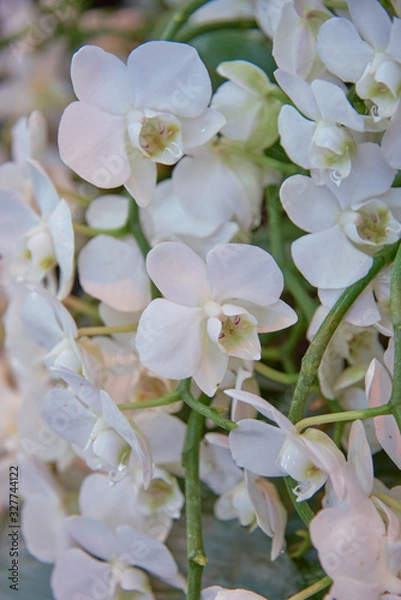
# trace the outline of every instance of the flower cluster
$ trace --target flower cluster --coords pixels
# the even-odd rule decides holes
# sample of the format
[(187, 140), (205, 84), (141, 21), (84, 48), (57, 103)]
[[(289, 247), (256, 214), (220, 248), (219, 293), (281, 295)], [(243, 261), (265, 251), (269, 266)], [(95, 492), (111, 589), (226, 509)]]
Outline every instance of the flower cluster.
[[(78, 2), (65, 7), (19, 0), (11, 12), (5, 7), (1, 44), (0, 117), (4, 132), (0, 149), (0, 384), (4, 409), (0, 434), (0, 471), (21, 465), (19, 524), (27, 550), (39, 561), (53, 565), (50, 583), (54, 600), (157, 598), (156, 586), (167, 585), (189, 600), (262, 600), (267, 591), (256, 580), (248, 591), (236, 578), (201, 581), (207, 559), (202, 543), (201, 498), (213, 500), (215, 518), (262, 531), (270, 540), (270, 560), (277, 560), (287, 547), (296, 564), (312, 545), (326, 577), (312, 584), (309, 596), (330, 587), (325, 600), (394, 600), (401, 597), (401, 487), (396, 485), (401, 467), (401, 9), (400, 1), (248, 0), (188, 1), (173, 14), (159, 40), (143, 41), (143, 33), (155, 16), (144, 9), (117, 10), (112, 15), (87, 9)], [(188, 565), (186, 571), (168, 545), (185, 508)], [(293, 526), (297, 512), (305, 524), (301, 544), (294, 543)], [(56, 65), (72, 55), (70, 78)], [(10, 489), (1, 485), (0, 508), (8, 506)], [(46, 14), (56, 21), (50, 36), (44, 31)], [(96, 24), (111, 34), (95, 37)], [(231, 33), (236, 43), (235, 53), (228, 47)], [(285, 477), (289, 493), (277, 481)]]

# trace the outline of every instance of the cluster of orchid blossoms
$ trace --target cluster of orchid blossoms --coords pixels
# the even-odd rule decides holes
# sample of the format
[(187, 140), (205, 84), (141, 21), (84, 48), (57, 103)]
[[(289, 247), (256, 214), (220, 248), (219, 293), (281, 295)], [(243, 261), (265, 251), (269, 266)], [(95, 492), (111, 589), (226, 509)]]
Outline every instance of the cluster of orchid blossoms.
[[(300, 600), (326, 590), (325, 600), (394, 600), (401, 597), (401, 487), (395, 477), (375, 478), (372, 456), (378, 453), (393, 474), (401, 465), (401, 178), (401, 2), (371, 0), (212, 0), (183, 2), (159, 40), (141, 43), (124, 59), (95, 44), (82, 45), (71, 57), (72, 94), (68, 81), (43, 68), (34, 48), (29, 49), (30, 75), (14, 64), (23, 49), (12, 42), (1, 50), (5, 67), (0, 85), (0, 111), (10, 143), (3, 145), (0, 169), (0, 239), (4, 348), (1, 356), (0, 505), (8, 510), (8, 466), (19, 464), (22, 532), (27, 549), (37, 560), (54, 565), (50, 581), (54, 600), (154, 600), (153, 576), (175, 588), (176, 597), (191, 600), (263, 600), (269, 592), (201, 585), (206, 559), (203, 548), (199, 497), (202, 484), (215, 495), (214, 517), (261, 530), (271, 539), (271, 561), (285, 551), (287, 514), (299, 512), (305, 551), (312, 548), (326, 576), (293, 597)], [(277, 67), (270, 79), (261, 67), (241, 59), (222, 61), (216, 69), (222, 83), (212, 88), (210, 74), (193, 45), (175, 40), (215, 29), (249, 27), (272, 53)], [(184, 510), (187, 522), (188, 567), (184, 576), (168, 546), (168, 535)], [(63, 106), (58, 129), (58, 153), (53, 143), (54, 111)], [(15, 24), (5, 10), (5, 35), (15, 39)], [(275, 484), (285, 477), (289, 493)]]

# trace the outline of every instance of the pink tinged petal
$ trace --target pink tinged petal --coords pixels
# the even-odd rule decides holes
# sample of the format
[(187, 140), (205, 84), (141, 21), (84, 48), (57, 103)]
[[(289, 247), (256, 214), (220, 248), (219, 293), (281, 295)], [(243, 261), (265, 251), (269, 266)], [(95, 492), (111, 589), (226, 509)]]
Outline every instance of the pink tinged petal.
[(315, 122), (306, 119), (293, 107), (289, 105), (285, 105), (281, 110), (278, 120), (278, 126), (281, 139), (281, 143), (287, 154), (293, 162), (300, 165), (306, 169), (311, 167), (309, 152), (313, 139), (316, 128)]
[(325, 288), (345, 288), (367, 274), (373, 262), (372, 257), (356, 249), (348, 239), (340, 226), (337, 225), (328, 230), (303, 236), (294, 242), (292, 246), (292, 254), (294, 262), (302, 274), (313, 286)]
[(153, 475), (152, 459), (148, 442), (140, 430), (124, 416), (110, 397), (104, 390), (100, 390), (101, 411), (101, 415), (104, 421), (110, 425), (129, 445), (134, 451), (142, 463), (144, 484), (145, 488), (149, 485)]
[(129, 200), (127, 197), (110, 194), (106, 194), (97, 198), (91, 202), (85, 214), (85, 218), (88, 225), (94, 228), (113, 229), (122, 227), (127, 223), (129, 208)]
[(94, 107), (78, 102), (74, 102), (67, 107), (61, 118), (58, 137), (60, 156), (64, 163), (87, 181), (100, 188), (113, 188), (122, 185), (129, 179), (131, 172), (130, 162), (127, 157), (125, 136), (126, 126), (124, 118), (106, 113)]
[(217, 246), (209, 252), (206, 259), (208, 275), (212, 290), (213, 299), (218, 301), (239, 299), (247, 301), (260, 306), (266, 306), (274, 303), (278, 300), (283, 288), (283, 276), (277, 264), (270, 254), (258, 247), (244, 244), (222, 244)]
[(384, 50), (388, 44), (390, 36), (392, 22), (390, 16), (377, 0), (364, 0), (363, 5), (357, 0), (348, 0), (348, 7), (350, 11), (352, 20), (362, 37), (377, 50)]
[(103, 523), (95, 519), (87, 517), (72, 516), (66, 519), (66, 527), (70, 535), (88, 552), (97, 558), (108, 561), (119, 556), (120, 552), (120, 545), (114, 533)]
[(365, 128), (363, 117), (359, 115), (348, 101), (344, 92), (341, 87), (331, 82), (317, 79), (312, 82), (311, 87), (319, 107), (323, 120), (334, 123), (339, 123), (357, 131), (363, 132)]
[(176, 242), (162, 242), (150, 251), (146, 260), (146, 267), (149, 275), (164, 296), (169, 300), (185, 306), (194, 307), (201, 305), (210, 298), (210, 286), (208, 281), (205, 262), (192, 250), (184, 244)]
[(129, 156), (129, 162), (131, 173), (125, 181), (124, 185), (127, 190), (132, 196), (140, 207), (146, 207), (151, 201), (155, 192), (157, 177), (157, 168), (156, 163), (144, 157), (142, 153), (134, 149), (130, 149)]
[(79, 100), (115, 115), (124, 115), (134, 106), (134, 84), (130, 81), (128, 70), (125, 64), (117, 57), (96, 46), (86, 45), (74, 54), (71, 67), (71, 76), (75, 93)]
[(116, 528), (116, 536), (120, 545), (121, 553), (124, 557), (124, 561), (132, 565), (137, 566), (148, 571), (154, 575), (165, 581), (170, 585), (179, 589), (186, 590), (186, 584), (184, 579), (180, 574), (175, 560), (166, 546), (156, 539), (144, 533), (138, 531), (127, 525), (123, 525)]
[(343, 471), (345, 463), (345, 459), (343, 454), (329, 436), (323, 432), (313, 428), (308, 428), (300, 437), (302, 442), (315, 466), (322, 470), (330, 476), (336, 495), (340, 500), (344, 498), (345, 492), (345, 483)]
[(134, 240), (123, 240), (100, 234), (88, 242), (81, 251), (78, 260), (78, 268), (80, 283), (85, 292), (104, 302), (114, 309), (122, 311), (138, 311), (144, 308), (150, 300), (150, 284), (145, 269), (144, 261), (138, 246)]
[(34, 197), (42, 215), (48, 215), (55, 209), (59, 201), (59, 197), (53, 184), (39, 163), (32, 160), (28, 160), (30, 179), (31, 179)]
[(140, 359), (142, 364), (158, 375), (174, 379), (184, 379), (194, 374), (199, 368), (202, 353), (201, 344), (201, 329), (203, 317), (203, 310), (199, 308), (181, 306), (164, 299), (157, 299), (152, 301), (142, 314), (138, 326), (136, 344)]
[(80, 403), (71, 391), (63, 389), (55, 389), (49, 391), (46, 395), (43, 402), (41, 413), (43, 419), (50, 429), (63, 439), (77, 446), (81, 449), (85, 448), (88, 442), (92, 431), (97, 421), (97, 417)]
[(370, 46), (362, 40), (352, 22), (346, 19), (340, 18), (334, 18), (325, 22), (320, 28), (318, 34), (316, 47), (321, 59), (329, 70), (345, 82), (356, 82), (362, 75), (369, 61), (373, 59), (374, 52)]
[(29, 553), (33, 555), (37, 560), (47, 563), (53, 563), (59, 555), (68, 545), (68, 537), (64, 527), (64, 523), (65, 513), (57, 497), (25, 496), (25, 499), (21, 515), (24, 540)]
[(255, 477), (252, 473), (246, 472), (245, 477), (246, 477), (248, 493), (256, 513), (258, 526), (270, 537), (273, 537), (270, 557), (272, 561), (278, 557), (285, 547), (285, 529), (287, 518), (287, 514), (285, 509), (281, 502), (275, 486), (267, 480)]
[(224, 116), (218, 111), (207, 108), (204, 112), (197, 117), (192, 119), (181, 119), (182, 141), (183, 141), (184, 149), (193, 148), (204, 144), (211, 139), (214, 135), (220, 131), (225, 124), (226, 120)]
[[(327, 600), (349, 600), (350, 597), (354, 600), (376, 600), (381, 597), (382, 585), (381, 583), (363, 581), (349, 577), (338, 577), (337, 576), (330, 589), (330, 596)], [(384, 597), (388, 600), (393, 600), (387, 593)]]
[(383, 155), (388, 164), (395, 168), (401, 168), (401, 105), (394, 114), (391, 120), (389, 128), (385, 133), (382, 140), (382, 149)]
[(65, 201), (61, 199), (57, 206), (48, 219), (48, 226), (60, 271), (60, 279), (58, 295), (59, 300), (65, 298), (70, 292), (73, 284), (74, 272), (74, 240), (75, 240), (70, 209)]
[(379, 145), (367, 142), (358, 145), (353, 160), (352, 170), (349, 176), (341, 182), (341, 186), (337, 186), (333, 183), (327, 185), (340, 202), (343, 208), (354, 206), (367, 199), (384, 193), (388, 191), (395, 177), (396, 171), (386, 163), (381, 149)]
[(33, 227), (37, 224), (39, 219), (36, 213), (24, 202), (20, 196), (11, 191), (0, 190), (0, 251), (3, 256), (9, 256), (13, 254), (15, 245), (19, 238), (29, 231)]
[(287, 473), (278, 465), (277, 460), (281, 449), (285, 440), (285, 434), (278, 428), (260, 421), (249, 419), (245, 419), (238, 422), (238, 428), (231, 431), (229, 437), (230, 449), (234, 460), (238, 466), (249, 470), (256, 474), (271, 477), (279, 477), (283, 476)]
[(369, 444), (367, 440), (364, 426), (359, 419), (352, 424), (348, 442), (348, 460), (353, 466), (360, 485), (367, 496), (371, 495), (373, 487), (373, 465), (371, 452)]
[[(369, 367), (366, 377), (366, 384), (368, 401), (370, 407), (377, 407), (386, 404), (389, 400), (391, 396), (392, 384), (390, 376), (386, 369), (375, 359), (374, 359)], [(393, 415), (386, 415), (373, 418), (376, 436), (379, 442), (384, 450), (396, 465), (401, 469), (401, 435), (395, 419)]]
[(132, 51), (128, 59), (128, 69), (130, 78), (135, 86), (135, 106), (167, 112), (187, 118), (197, 117), (204, 111), (209, 103), (212, 91), (209, 75), (196, 50), (190, 45), (166, 41), (152, 41), (141, 45)]
[(300, 175), (294, 175), (284, 181), (280, 190), (280, 196), (283, 207), (290, 219), (299, 227), (308, 232), (314, 232), (323, 231), (334, 226), (340, 215), (340, 207), (338, 201), (330, 190), (325, 186), (319, 186), (311, 178)]
[(222, 305), (222, 315), (220, 319), (212, 318), (208, 319), (207, 325), (209, 337), (218, 345), (222, 352), (234, 357), (241, 358), (244, 360), (259, 360), (261, 357), (261, 349), (259, 339), (257, 333), (257, 320), (243, 308), (235, 305), (227, 304)]
[(211, 341), (205, 331), (201, 351), (202, 352), (199, 364), (193, 375), (194, 380), (200, 389), (206, 394), (211, 397), (215, 394), (218, 387), (221, 383), (227, 370), (229, 358), (227, 354), (223, 353), (217, 344)]
[(289, 73), (281, 69), (277, 69), (274, 73), (276, 80), (285, 93), (290, 97), (300, 112), (304, 114), (310, 120), (315, 121), (319, 119), (321, 115), (321, 110), (315, 97), (312, 87), (303, 79), (295, 74)]
[(63, 553), (59, 556), (52, 573), (51, 578), (51, 587), (55, 600), (70, 600), (73, 598), (93, 598), (94, 593), (103, 600), (113, 600), (115, 589), (115, 582), (113, 579), (110, 566), (95, 559), (79, 549), (71, 549)]

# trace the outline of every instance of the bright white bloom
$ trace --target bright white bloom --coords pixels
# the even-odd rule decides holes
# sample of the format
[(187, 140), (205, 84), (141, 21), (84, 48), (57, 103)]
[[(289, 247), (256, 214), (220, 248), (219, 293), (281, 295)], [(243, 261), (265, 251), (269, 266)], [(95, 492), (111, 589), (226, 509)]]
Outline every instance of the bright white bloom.
[(359, 145), (355, 155), (351, 174), (338, 186), (329, 181), (326, 186), (318, 185), (313, 179), (298, 175), (292, 176), (283, 183), (280, 193), (283, 206), (291, 220), (299, 227), (311, 233), (296, 240), (292, 245), (292, 256), (297, 267), (308, 281), (316, 287), (333, 289), (347, 287), (365, 275), (369, 270), (373, 262), (372, 255), (384, 245), (393, 243), (399, 239), (401, 231), (401, 189), (390, 187), (396, 172), (384, 162), (378, 145), (369, 143)]
[[(26, 204), (18, 194), (7, 190), (0, 190), (0, 211), (1, 215), (0, 224), (0, 253), (8, 259), (10, 272), (20, 280), (32, 283), (38, 283), (46, 279), (49, 287), (62, 299), (69, 293), (73, 283), (74, 236), (71, 213), (66, 201), (59, 198), (57, 192), (52, 183), (38, 163), (30, 161), (29, 170), (37, 211)], [(54, 268), (59, 266), (60, 276), (58, 291), (55, 281), (55, 275)]]
[(283, 104), (278, 98), (280, 91), (276, 85), (272, 84), (264, 71), (252, 63), (240, 60), (221, 63), (216, 70), (221, 76), (230, 80), (221, 85), (213, 96), (212, 107), (222, 113), (226, 119), (226, 123), (221, 129), (221, 133), (229, 139), (245, 141), (250, 148), (261, 149), (271, 146), (278, 138), (277, 118)]
[(182, 156), (186, 148), (203, 144), (216, 134), (224, 122), (223, 116), (207, 108), (211, 97), (211, 85), (208, 73), (194, 48), (184, 44), (161, 41), (153, 41), (141, 45), (130, 53), (127, 66), (118, 58), (95, 46), (84, 46), (73, 57), (71, 73), (75, 93), (80, 100), (67, 107), (60, 122), (59, 145), (62, 160), (83, 178), (100, 188), (113, 188), (123, 184), (141, 206), (148, 204), (153, 195), (156, 183), (157, 170), (156, 163), (171, 165), (176, 163)]
[[(275, 76), (280, 86), (293, 101), (299, 111), (291, 105), (285, 105), (281, 110), (278, 123), (282, 146), (293, 161), (305, 168), (316, 172), (328, 171), (335, 182), (348, 176), (351, 170), (352, 159), (356, 149), (355, 132), (363, 132), (365, 128), (364, 119), (359, 115), (348, 101), (342, 88), (331, 82), (316, 78), (309, 86), (302, 78), (279, 69), (275, 72)], [(300, 112), (304, 113), (305, 119)]]
[(84, 549), (75, 548), (66, 551), (59, 556), (51, 577), (51, 586), (56, 600), (70, 600), (81, 595), (85, 597), (96, 597), (101, 589), (103, 600), (112, 600), (119, 589), (137, 591), (139, 600), (149, 600), (153, 598), (147, 578), (140, 569), (144, 569), (177, 588), (185, 590), (186, 585), (170, 552), (160, 541), (127, 525), (118, 526), (114, 531), (101, 522), (89, 517), (71, 517), (66, 520), (66, 527), (69, 533)]
[[(239, 229), (238, 224), (229, 219), (220, 225), (220, 220), (216, 221), (214, 210), (211, 214), (205, 206), (201, 214), (194, 215), (188, 201), (182, 203), (174, 192), (172, 180), (168, 179), (161, 182), (157, 185), (153, 200), (148, 206), (140, 210), (140, 219), (143, 230), (152, 247), (163, 241), (182, 241), (201, 256), (205, 256), (216, 244), (230, 242)], [(201, 209), (195, 212), (200, 213)]]
[(289, 475), (300, 483), (294, 490), (298, 501), (306, 500), (325, 484), (329, 476), (338, 496), (342, 497), (344, 493), (343, 469), (344, 457), (331, 438), (321, 431), (313, 428), (308, 429), (301, 435), (296, 428), (289, 420), (270, 404), (263, 399), (250, 393), (237, 390), (227, 390), (227, 395), (252, 405), (264, 416), (277, 423), (278, 427), (253, 419), (244, 419), (238, 422), (238, 428), (231, 431), (229, 435), (230, 447), (235, 462), (240, 466), (260, 475), (271, 477), (280, 477)]
[(377, 0), (348, 0), (348, 7), (353, 21), (341, 18), (333, 18), (323, 24), (319, 31), (317, 47), (320, 56), (328, 69), (344, 81), (355, 83), (358, 96), (371, 101), (376, 106), (380, 117), (388, 117), (393, 114), (399, 103), (401, 88), (401, 20), (396, 18), (392, 21), (387, 12)]
[(151, 302), (140, 318), (137, 335), (137, 347), (141, 362), (157, 374), (174, 379), (182, 379), (192, 376), (200, 389), (210, 396), (214, 395), (226, 372), (230, 356), (251, 360), (260, 359), (260, 344), (257, 333), (280, 330), (293, 324), (297, 317), (293, 310), (279, 298), (283, 288), (282, 274), (272, 257), (258, 247), (236, 244), (219, 245), (209, 252), (205, 262), (185, 245), (173, 242), (165, 242), (160, 244), (147, 255), (147, 268), (150, 276), (165, 297)]

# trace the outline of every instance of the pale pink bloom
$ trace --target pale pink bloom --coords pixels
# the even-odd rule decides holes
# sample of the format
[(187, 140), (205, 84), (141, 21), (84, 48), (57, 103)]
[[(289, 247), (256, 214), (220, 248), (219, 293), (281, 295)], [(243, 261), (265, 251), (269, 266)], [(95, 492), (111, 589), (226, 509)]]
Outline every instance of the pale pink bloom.
[(142, 314), (139, 322), (136, 343), (141, 362), (148, 368), (159, 375), (175, 379), (182, 379), (192, 376), (201, 390), (211, 396), (215, 393), (227, 370), (229, 356), (250, 360), (258, 360), (260, 356), (260, 344), (257, 332), (276, 331), (289, 326), (296, 321), (296, 313), (279, 298), (283, 288), (282, 274), (274, 260), (268, 253), (257, 247), (239, 244), (220, 244), (209, 252), (205, 262), (185, 245), (174, 242), (165, 242), (160, 244), (149, 253), (147, 259), (148, 273), (165, 297), (152, 301)]
[(276, 423), (278, 427), (253, 419), (243, 419), (237, 423), (238, 428), (231, 431), (229, 435), (230, 447), (235, 462), (240, 466), (260, 475), (271, 477), (281, 477), (289, 475), (300, 483), (294, 490), (299, 502), (309, 498), (324, 485), (329, 476), (339, 498), (343, 496), (344, 490), (343, 468), (345, 461), (342, 454), (329, 436), (319, 430), (311, 428), (300, 434), (294, 425), (282, 414), (264, 399), (249, 393), (238, 390), (227, 390), (227, 395), (252, 405), (263, 415)]
[(216, 134), (224, 122), (223, 116), (208, 108), (212, 90), (208, 73), (194, 48), (185, 44), (163, 41), (153, 41), (141, 45), (132, 51), (126, 65), (117, 57), (95, 46), (86, 45), (73, 56), (71, 73), (74, 89), (79, 101), (69, 105), (62, 116), (59, 132), (59, 146), (62, 160), (83, 178), (100, 188), (113, 188), (123, 184), (141, 206), (148, 204), (152, 198), (156, 184), (157, 169), (156, 163), (171, 165), (176, 163), (183, 155), (187, 148), (203, 144)]
[[(387, 404), (391, 396), (393, 383), (390, 374), (381, 363), (373, 359), (366, 374), (366, 390), (369, 406), (373, 408)], [(401, 434), (394, 416), (390, 415), (377, 416), (373, 418), (376, 435), (379, 442), (384, 450), (396, 465), (401, 469)]]
[(309, 233), (292, 243), (292, 256), (297, 267), (309, 282), (316, 287), (333, 289), (347, 287), (365, 275), (369, 270), (373, 261), (372, 255), (384, 246), (398, 240), (401, 233), (401, 211), (400, 206), (401, 192), (399, 188), (391, 188), (395, 172), (382, 158), (380, 147), (371, 143), (365, 143), (358, 146), (350, 175), (338, 186), (331, 182), (320, 186), (311, 178), (299, 175), (292, 176), (284, 181), (280, 193), (282, 204), (290, 219), (299, 227)]

